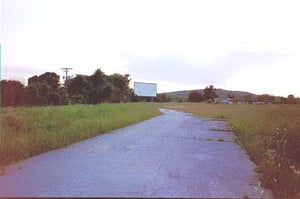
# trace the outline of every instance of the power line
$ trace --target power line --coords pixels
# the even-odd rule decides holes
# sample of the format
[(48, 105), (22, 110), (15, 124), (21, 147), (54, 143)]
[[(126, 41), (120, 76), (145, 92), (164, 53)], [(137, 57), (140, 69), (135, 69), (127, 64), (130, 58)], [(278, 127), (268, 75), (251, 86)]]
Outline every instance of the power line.
[(61, 68), (65, 73), (66, 74), (65, 77), (65, 83), (68, 79), (68, 74), (69, 70), (72, 70), (74, 68), (70, 68), (64, 67), (66, 68)]
[(66, 95), (68, 98), (67, 84), (68, 76), (68, 72), (71, 70), (73, 69), (71, 68), (64, 67), (66, 68), (61, 68), (65, 73), (66, 74), (65, 78), (65, 82), (64, 87), (65, 87)]

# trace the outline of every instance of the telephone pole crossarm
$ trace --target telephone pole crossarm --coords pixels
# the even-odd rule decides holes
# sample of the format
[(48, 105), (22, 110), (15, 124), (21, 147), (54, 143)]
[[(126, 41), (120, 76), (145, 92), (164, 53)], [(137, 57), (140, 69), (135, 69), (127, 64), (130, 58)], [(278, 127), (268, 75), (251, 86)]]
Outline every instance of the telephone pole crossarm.
[(74, 68), (70, 68), (64, 67), (66, 68), (60, 68), (66, 73), (65, 78), (65, 83), (68, 79), (68, 72)]
[(65, 88), (66, 96), (68, 99), (68, 91), (67, 86), (68, 74), (69, 70), (72, 70), (74, 68), (70, 68), (64, 67), (66, 68), (61, 68), (65, 73), (65, 82), (64, 86)]

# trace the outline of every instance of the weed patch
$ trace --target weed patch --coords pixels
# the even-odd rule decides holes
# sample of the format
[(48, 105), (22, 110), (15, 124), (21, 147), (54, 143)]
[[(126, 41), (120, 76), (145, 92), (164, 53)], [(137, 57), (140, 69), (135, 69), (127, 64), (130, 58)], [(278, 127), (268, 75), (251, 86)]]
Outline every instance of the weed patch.
[(195, 114), (204, 117), (214, 117), (228, 120), (230, 126), (230, 130), (233, 131), (236, 137), (235, 140), (244, 148), (251, 158), (257, 165), (257, 170), (260, 174), (261, 185), (272, 190), (273, 193), (276, 198), (300, 198), (300, 105), (224, 105), (220, 104), (218, 105), (199, 103), (181, 103), (177, 105), (176, 103), (170, 103), (163, 107), (178, 110)]

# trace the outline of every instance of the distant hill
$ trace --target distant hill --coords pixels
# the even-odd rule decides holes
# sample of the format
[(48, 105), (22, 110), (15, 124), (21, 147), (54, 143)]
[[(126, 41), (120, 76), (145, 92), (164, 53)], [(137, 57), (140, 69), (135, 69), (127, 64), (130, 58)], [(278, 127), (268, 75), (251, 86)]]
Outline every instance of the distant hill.
[[(233, 91), (221, 89), (216, 89), (216, 94), (217, 94), (219, 98), (225, 99), (229, 97), (228, 96), (229, 94), (234, 95), (236, 99), (241, 99), (245, 96), (247, 95), (251, 97), (249, 98), (255, 98), (255, 94), (243, 91)], [(166, 94), (168, 96), (173, 99), (177, 99), (176, 101), (178, 100), (187, 101), (188, 97), (190, 93), (191, 92), (195, 90), (186, 90), (182, 91), (179, 91), (163, 93)], [(195, 91), (197, 91), (200, 92), (203, 96), (204, 92), (204, 89), (199, 89)]]

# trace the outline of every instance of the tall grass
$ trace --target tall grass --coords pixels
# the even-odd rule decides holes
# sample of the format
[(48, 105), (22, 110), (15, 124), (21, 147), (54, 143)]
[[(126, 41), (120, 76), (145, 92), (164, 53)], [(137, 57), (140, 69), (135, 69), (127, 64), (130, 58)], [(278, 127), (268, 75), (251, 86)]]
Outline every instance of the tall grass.
[(151, 104), (143, 103), (126, 103), (124, 104), (111, 104), (89, 105), (75, 105), (51, 107), (36, 107), (2, 108), (1, 129), (2, 133), (1, 137), (0, 152), (0, 167), (4, 166), (41, 153), (66, 146), (75, 142), (89, 138), (134, 123), (147, 119), (159, 114), (158, 107)]
[(60, 106), (56, 107), (10, 108), (2, 108), (1, 126), (2, 136), (0, 147), (0, 167), (13, 163), (31, 156), (36, 155), (54, 149), (63, 147), (75, 142), (86, 139), (105, 132), (109, 132), (113, 130), (154, 116), (159, 114), (158, 107), (161, 106), (167, 108), (179, 110), (196, 114), (203, 117), (219, 118), (228, 120), (229, 124), (239, 141), (248, 153), (250, 157), (257, 165), (257, 171), (261, 174), (260, 179), (264, 187), (271, 189), (276, 198), (300, 198), (300, 105), (218, 105), (198, 103), (168, 103), (164, 104), (148, 103), (128, 103), (122, 104), (80, 105)]
[(257, 171), (261, 174), (260, 179), (263, 186), (272, 190), (276, 198), (300, 198), (300, 105), (222, 105), (187, 103), (181, 103), (177, 104), (169, 104), (165, 107), (193, 113), (203, 117), (207, 117), (227, 119), (231, 128), (251, 158), (257, 165)]

